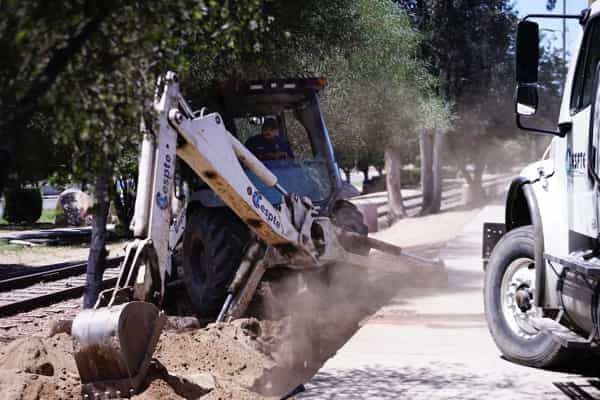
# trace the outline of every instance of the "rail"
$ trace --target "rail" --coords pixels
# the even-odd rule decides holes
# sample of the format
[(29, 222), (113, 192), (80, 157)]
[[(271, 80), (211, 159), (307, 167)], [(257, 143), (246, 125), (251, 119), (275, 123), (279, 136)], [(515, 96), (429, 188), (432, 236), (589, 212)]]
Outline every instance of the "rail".
[[(6, 317), (81, 296), (84, 292), (86, 280), (85, 276), (86, 268), (86, 263), (82, 263), (65, 267), (61, 262), (57, 268), (46, 270), (42, 272), (21, 275), (0, 281), (0, 317)], [(104, 273), (102, 288), (108, 288), (115, 284), (119, 271), (118, 267), (124, 257), (116, 257), (107, 260), (107, 268)]]

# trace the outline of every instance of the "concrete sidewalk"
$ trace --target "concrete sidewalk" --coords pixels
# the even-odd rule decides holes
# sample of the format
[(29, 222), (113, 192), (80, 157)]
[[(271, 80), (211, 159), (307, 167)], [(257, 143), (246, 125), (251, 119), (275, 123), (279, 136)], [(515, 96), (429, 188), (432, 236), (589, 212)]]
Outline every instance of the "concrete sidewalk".
[[(489, 334), (483, 313), (481, 248), (482, 222), (503, 222), (503, 207), (490, 206), (483, 209), (464, 229), (460, 235), (446, 244), (439, 253), (446, 263), (448, 274), (448, 284), (446, 288), (402, 290), (389, 304), (378, 311), (320, 371), (306, 386), (306, 391), (296, 397), (300, 399), (520, 399), (564, 399), (568, 398), (554, 386), (553, 382), (574, 382), (591, 394), (600, 394), (589, 387), (588, 380), (579, 373), (571, 374), (538, 370), (519, 366), (502, 359)], [(380, 237), (393, 242), (394, 237)]]

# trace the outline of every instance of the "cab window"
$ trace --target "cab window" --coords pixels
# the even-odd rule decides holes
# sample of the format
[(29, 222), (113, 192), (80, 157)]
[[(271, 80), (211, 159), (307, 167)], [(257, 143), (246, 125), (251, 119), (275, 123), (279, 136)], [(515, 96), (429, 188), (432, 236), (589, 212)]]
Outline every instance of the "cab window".
[(306, 160), (314, 158), (308, 132), (297, 119), (292, 110), (286, 110), (278, 115), (269, 115), (234, 118), (236, 136), (242, 143), (246, 144), (250, 138), (261, 135), (262, 125), (266, 119), (272, 119), (276, 120), (278, 125), (279, 135), (290, 147), (295, 159), (302, 160)]
[(312, 159), (314, 155), (310, 140), (309, 139), (309, 134), (305, 128), (297, 119), (292, 110), (286, 110), (284, 113), (287, 135), (288, 139), (297, 158), (302, 159)]
[(584, 37), (583, 43), (579, 57), (574, 80), (573, 92), (571, 98), (571, 112), (575, 113), (590, 105), (592, 100), (593, 82), (597, 66), (600, 59), (600, 25), (596, 19), (587, 31)]

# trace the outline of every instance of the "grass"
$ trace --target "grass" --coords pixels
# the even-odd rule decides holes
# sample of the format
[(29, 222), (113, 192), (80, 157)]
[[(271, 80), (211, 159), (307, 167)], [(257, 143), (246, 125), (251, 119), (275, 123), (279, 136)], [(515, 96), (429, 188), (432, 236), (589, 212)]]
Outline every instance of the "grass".
[(48, 223), (53, 224), (55, 219), (56, 214), (56, 210), (55, 209), (51, 209), (49, 210), (43, 210), (40, 219), (36, 222), (39, 223)]
[(23, 246), (13, 245), (8, 243), (8, 241), (2, 240), (0, 240), (0, 252), (7, 251), (16, 251), (26, 248)]

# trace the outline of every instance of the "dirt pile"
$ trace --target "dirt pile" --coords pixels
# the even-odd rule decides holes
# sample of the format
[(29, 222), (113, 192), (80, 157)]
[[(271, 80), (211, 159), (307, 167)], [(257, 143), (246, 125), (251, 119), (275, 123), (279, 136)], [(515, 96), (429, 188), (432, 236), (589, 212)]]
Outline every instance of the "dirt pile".
[(33, 337), (18, 339), (0, 350), (0, 399), (64, 399), (80, 397), (79, 380), (71, 349), (72, 349), (71, 338), (64, 333), (50, 338)]
[[(269, 372), (277, 367), (277, 362), (271, 355), (285, 340), (281, 333), (286, 323), (266, 321), (259, 321), (255, 319), (243, 319), (228, 323), (212, 324), (202, 329), (182, 332), (172, 331), (164, 332), (154, 354), (158, 365), (171, 375), (188, 382), (194, 382), (207, 376), (213, 376), (216, 383), (216, 389), (207, 394), (207, 398), (261, 399), (266, 397), (261, 383)], [(141, 398), (148, 398), (150, 392), (161, 392), (165, 383), (169, 384), (169, 379), (160, 379), (164, 382), (155, 380)], [(204, 384), (199, 386), (212, 386)]]
[[(205, 328), (184, 331), (170, 330), (164, 331), (154, 355), (155, 357), (142, 392), (133, 398), (138, 399), (239, 399), (244, 400), (263, 399), (267, 397), (250, 390), (270, 371), (276, 367), (276, 362), (268, 354), (281, 344), (280, 338), (282, 323), (264, 321), (260, 322), (255, 319), (242, 319), (229, 324), (214, 324)], [(34, 337), (18, 339), (0, 350), (0, 399), (53, 400), (81, 397), (80, 383), (72, 353), (72, 337), (62, 333), (50, 338)]]

